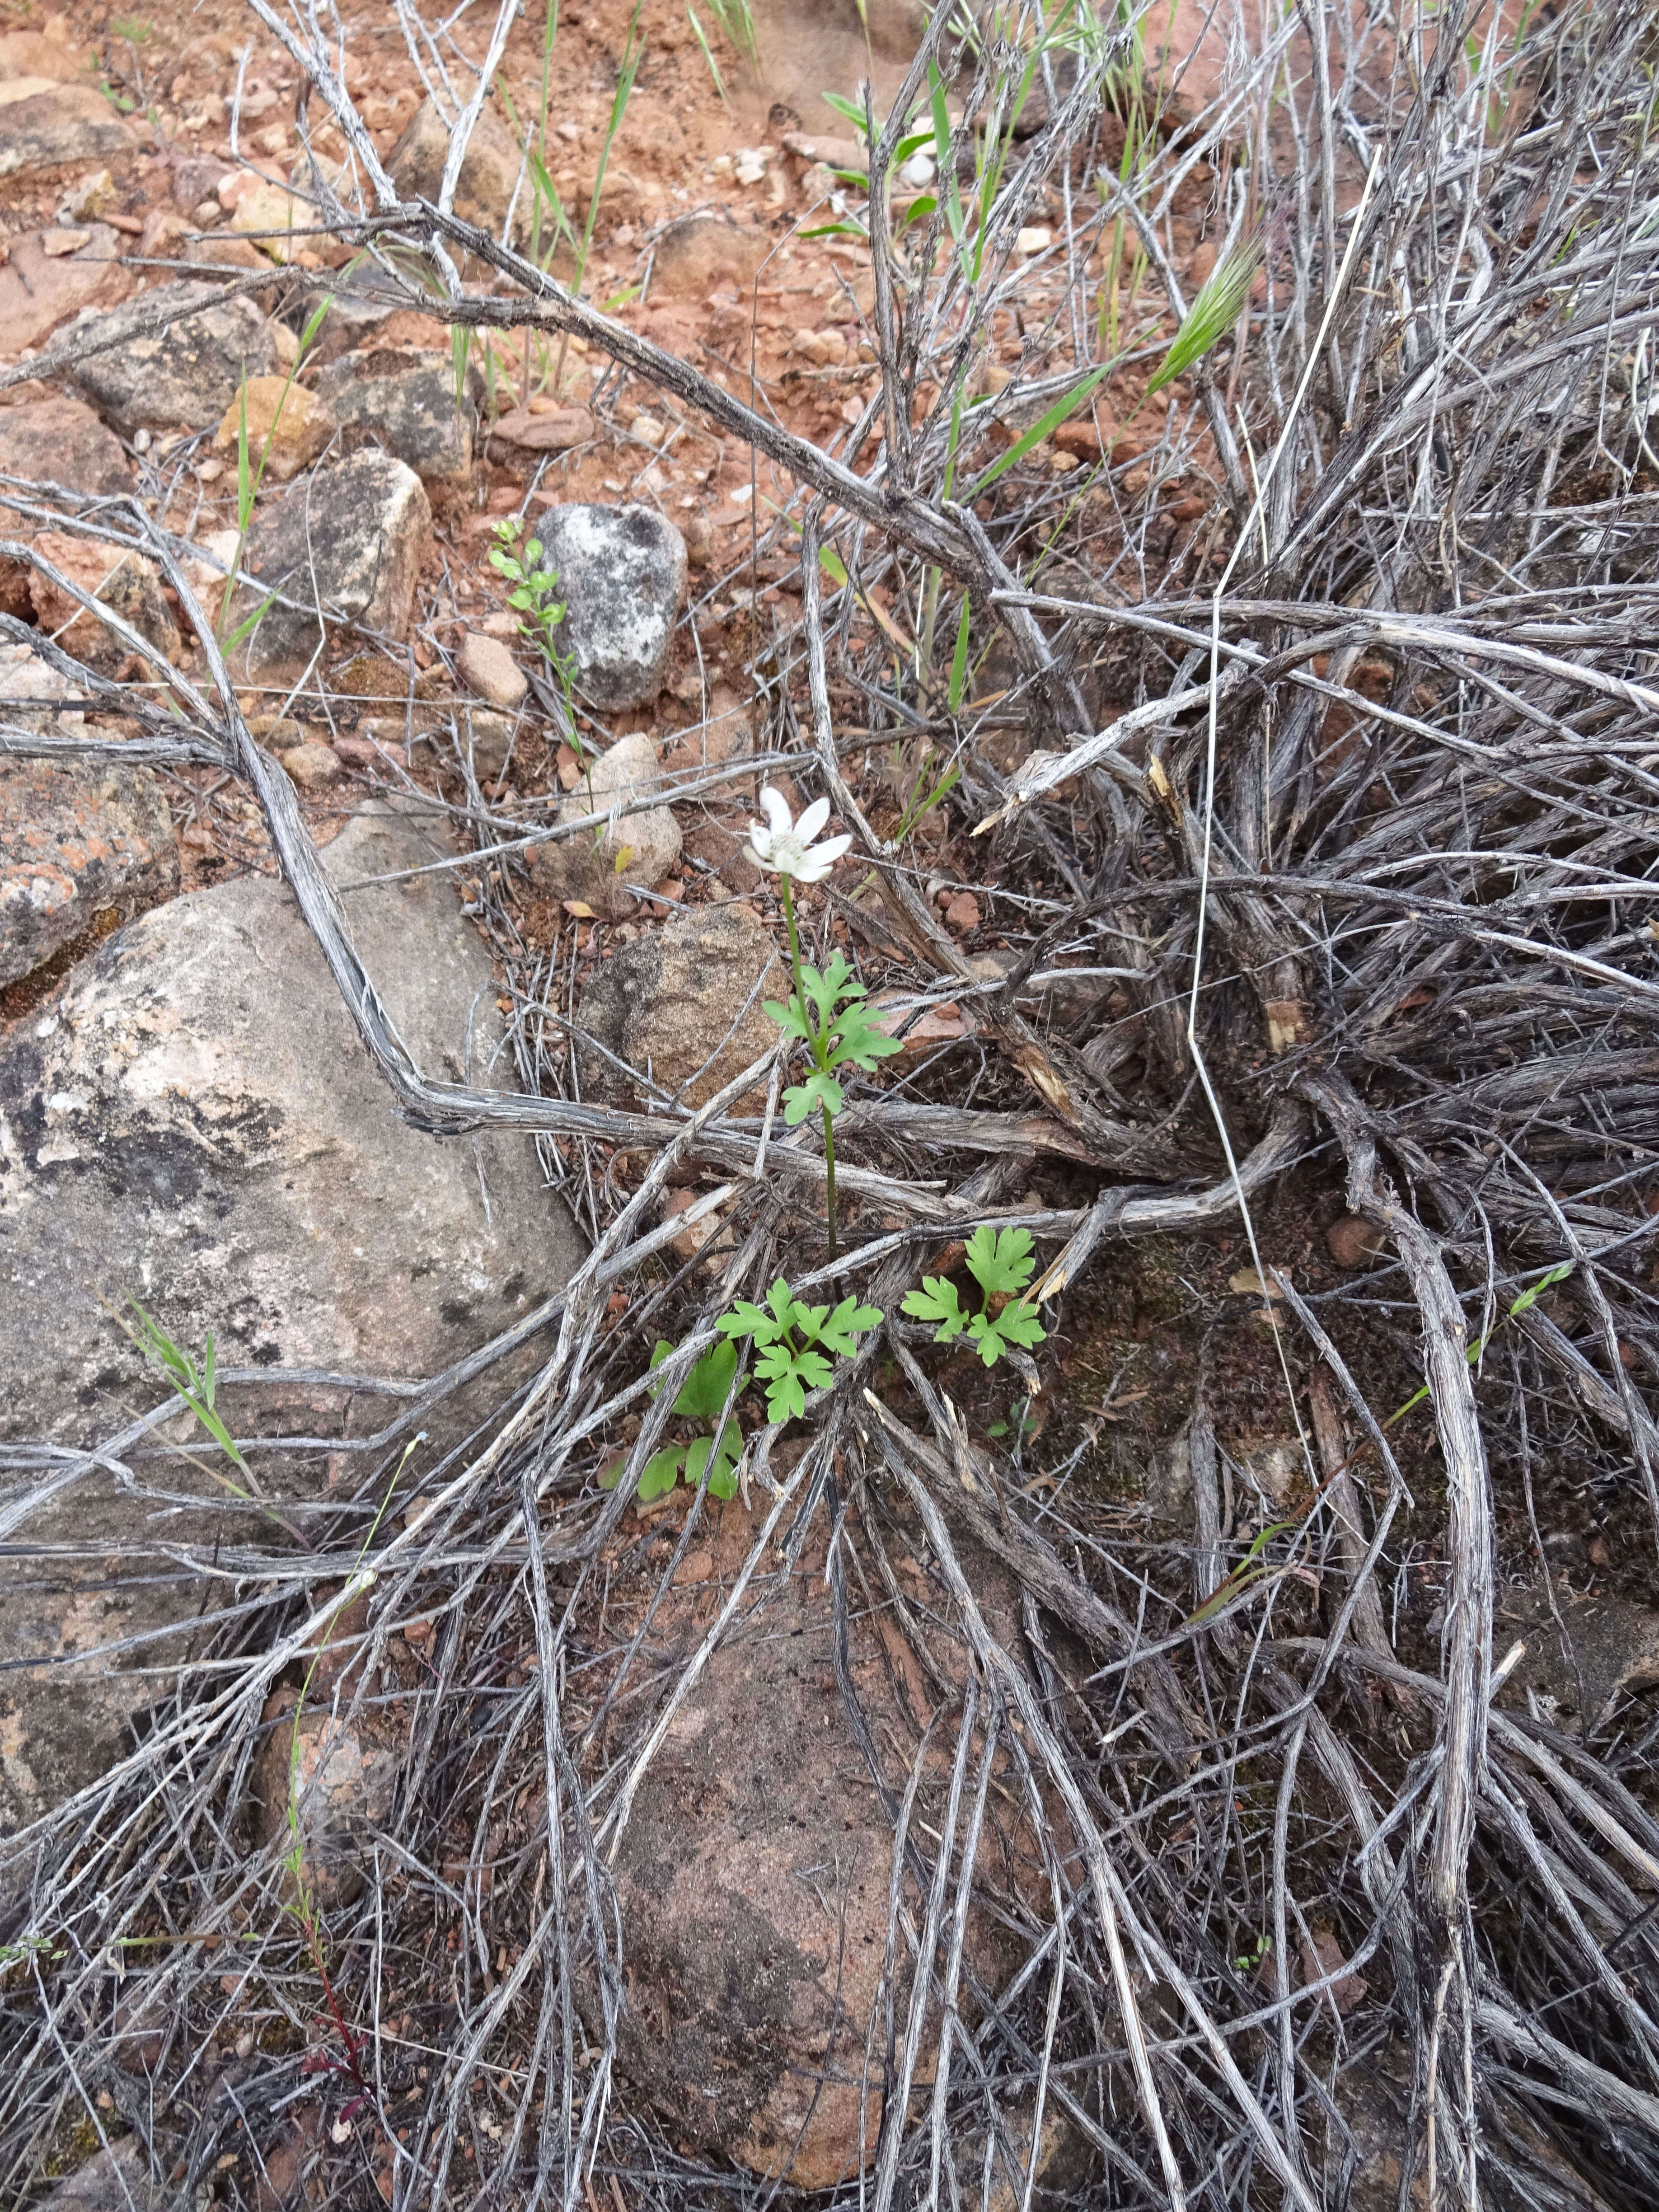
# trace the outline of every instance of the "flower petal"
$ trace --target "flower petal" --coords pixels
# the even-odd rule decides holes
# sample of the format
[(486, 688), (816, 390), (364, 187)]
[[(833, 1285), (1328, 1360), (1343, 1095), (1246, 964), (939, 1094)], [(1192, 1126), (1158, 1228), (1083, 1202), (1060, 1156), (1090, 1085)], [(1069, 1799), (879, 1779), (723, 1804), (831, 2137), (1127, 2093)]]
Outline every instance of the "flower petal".
[(770, 857), (770, 841), (758, 829), (758, 825), (750, 825), (757, 830), (755, 838), (744, 849), (748, 855), (763, 870), (773, 870), (775, 865)]
[(827, 868), (839, 860), (850, 848), (854, 839), (849, 833), (821, 842), (815, 847), (813, 856), (814, 860), (823, 863)]
[(822, 796), (805, 809), (795, 826), (798, 834), (804, 844), (810, 844), (818, 835), (829, 819), (830, 804), (828, 796)]
[(753, 847), (759, 854), (769, 852), (772, 842), (772, 833), (762, 824), (750, 820), (748, 823)]
[(792, 819), (789, 808), (782, 794), (771, 787), (763, 787), (759, 795), (759, 802), (774, 837), (787, 836), (792, 827)]

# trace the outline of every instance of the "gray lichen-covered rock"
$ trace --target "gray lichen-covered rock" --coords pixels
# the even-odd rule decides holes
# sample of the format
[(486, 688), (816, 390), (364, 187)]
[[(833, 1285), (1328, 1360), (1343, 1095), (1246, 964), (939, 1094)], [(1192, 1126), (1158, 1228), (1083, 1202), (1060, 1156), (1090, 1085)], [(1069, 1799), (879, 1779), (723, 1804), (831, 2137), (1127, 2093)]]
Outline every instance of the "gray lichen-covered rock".
[(179, 886), (179, 860), (171, 821), (159, 781), (149, 769), (98, 762), (0, 757), (0, 986), (27, 975), (113, 908), (126, 915), (173, 895)]
[(598, 708), (612, 712), (653, 701), (660, 689), (686, 572), (686, 546), (681, 533), (653, 509), (641, 506), (607, 507), (571, 504), (549, 508), (539, 527), (548, 563), (558, 573), (560, 595), (568, 607), (562, 636), (574, 658), (576, 685)]
[[(126, 438), (137, 431), (200, 430), (217, 425), (246, 378), (273, 374), (279, 367), (279, 354), (270, 326), (255, 302), (243, 295), (224, 297), (215, 284), (181, 282), (153, 288), (124, 307), (82, 315), (69, 334), (97, 343), (70, 371), (76, 383), (103, 418)], [(169, 307), (174, 317), (158, 330), (146, 330), (143, 323)]]
[[(628, 1103), (665, 1094), (692, 1108), (699, 1106), (761, 1056), (779, 1034), (761, 1007), (764, 997), (787, 997), (787, 965), (764, 926), (750, 909), (731, 907), (692, 909), (613, 953), (603, 963), (580, 1003), (580, 1026), (615, 1058), (588, 1051), (580, 1058), (585, 1094)], [(625, 1061), (650, 1082), (634, 1085), (615, 1062)], [(763, 1085), (750, 1106), (764, 1101)]]
[(245, 620), (273, 589), (284, 597), (261, 614), (243, 649), (243, 662), (251, 680), (292, 677), (310, 663), (326, 628), (349, 622), (395, 640), (406, 635), (431, 522), (431, 507), (419, 478), (407, 465), (376, 450), (366, 450), (306, 477), (259, 516), (250, 533), (246, 566), (258, 580), (258, 592), (242, 588), (233, 620)]
[[(293, 900), (276, 880), (252, 875), (155, 908), (109, 942), (0, 1042), (0, 1436), (74, 1448), (100, 1441), (164, 1394), (97, 1301), (132, 1292), (193, 1355), (216, 1338), (222, 1411), (236, 1434), (359, 1435), (378, 1431), (398, 1401), (307, 1381), (222, 1379), (298, 1369), (404, 1379), (434, 1375), (520, 1320), (570, 1275), (580, 1245), (526, 1139), (507, 1133), (435, 1140), (400, 1122)], [(232, 1540), (282, 1540), (266, 1521), (226, 1517), (226, 1502), (204, 1468), (171, 1459), (158, 1474), (172, 1507), (137, 1496), (110, 1471), (64, 1456), (54, 1462), (51, 1497), (24, 1511), (11, 1477), (9, 1555), (0, 1575), (0, 1838), (97, 1777), (120, 1751), (129, 1716), (168, 1694), (167, 1671), (184, 1646), (163, 1633), (210, 1603), (182, 1559)], [(498, 1032), (488, 948), (459, 915), (453, 878), (442, 874), (343, 894), (353, 939), (408, 1048), (434, 1075), (484, 1081)], [(336, 883), (383, 875), (442, 854), (422, 817), (377, 810), (355, 818), (323, 855)], [(418, 1473), (495, 1402), (429, 1411)], [(328, 1479), (325, 1455), (258, 1459), (276, 1486), (316, 1492)], [(144, 1676), (108, 1660), (51, 1664), (149, 1630)]]
[(433, 352), (386, 347), (347, 354), (324, 370), (315, 386), (354, 445), (368, 439), (413, 469), (430, 489), (464, 488), (471, 479), (477, 426), (476, 399), (465, 391), (457, 401), (453, 368), (447, 358)]
[(91, 84), (56, 82), (25, 76), (0, 82), (0, 178), (72, 164), (124, 162), (136, 149), (135, 137), (109, 102)]

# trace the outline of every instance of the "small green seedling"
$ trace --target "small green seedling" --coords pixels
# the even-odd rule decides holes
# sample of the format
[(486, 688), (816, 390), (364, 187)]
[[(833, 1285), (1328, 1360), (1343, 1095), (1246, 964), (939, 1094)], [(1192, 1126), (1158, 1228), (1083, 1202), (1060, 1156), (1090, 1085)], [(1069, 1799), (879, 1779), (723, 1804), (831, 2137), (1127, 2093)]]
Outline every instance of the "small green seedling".
[[(712, 1428), (726, 1405), (737, 1365), (737, 1346), (729, 1341), (716, 1346), (696, 1363), (672, 1405), (673, 1414), (708, 1424), (708, 1431), (691, 1443), (667, 1445), (651, 1455), (640, 1474), (638, 1501), (646, 1504), (672, 1490), (683, 1474), (690, 1487), (698, 1486), (708, 1467), (709, 1493), (719, 1499), (731, 1499), (737, 1492), (736, 1467), (743, 1447), (742, 1431), (735, 1420), (728, 1420), (716, 1442)], [(620, 1460), (600, 1477), (602, 1488), (615, 1488), (627, 1462)], [(665, 1340), (658, 1340), (650, 1364), (654, 1370), (676, 1348)]]
[(544, 566), (544, 546), (533, 537), (520, 545), (525, 526), (523, 517), (514, 515), (496, 523), (494, 534), (496, 543), (489, 554), (489, 562), (510, 585), (507, 604), (520, 614), (520, 633), (535, 643), (562, 684), (568, 680), (566, 656), (557, 635), (566, 613), (566, 605), (557, 599), (558, 573), (550, 566)]
[(804, 1413), (807, 1390), (823, 1387), (831, 1380), (831, 1357), (853, 1358), (858, 1350), (857, 1339), (881, 1323), (883, 1312), (849, 1296), (835, 1307), (805, 1305), (796, 1298), (781, 1276), (773, 1285), (765, 1307), (739, 1300), (733, 1310), (721, 1316), (716, 1325), (729, 1339), (751, 1338), (757, 1351), (757, 1374), (768, 1388), (768, 1420), (778, 1424)]
[[(252, 1480), (246, 1462), (216, 1408), (216, 1355), (214, 1336), (208, 1334), (199, 1364), (172, 1339), (146, 1309), (129, 1293), (126, 1299), (137, 1320), (135, 1326), (112, 1307), (107, 1309), (137, 1348), (158, 1368), (234, 1468)], [(250, 1493), (220, 1474), (215, 1478), (234, 1495), (246, 1498)]]
[(998, 1440), (1012, 1434), (1023, 1440), (1024, 1437), (1034, 1433), (1039, 1425), (1036, 1417), (1030, 1412), (1029, 1407), (1018, 1400), (1010, 1404), (1008, 1419), (995, 1420), (988, 1425), (987, 1433), (989, 1437)]
[[(922, 1287), (907, 1295), (902, 1310), (915, 1318), (939, 1322), (934, 1341), (950, 1344), (964, 1332), (975, 1341), (984, 1364), (989, 1368), (1014, 1345), (1030, 1349), (1047, 1336), (1035, 1310), (1022, 1295), (1034, 1268), (1030, 1233), (1017, 1228), (994, 1232), (987, 1225), (975, 1230), (966, 1248), (967, 1266), (982, 1291), (981, 1308), (976, 1315), (965, 1311), (956, 1287), (946, 1277), (923, 1278)], [(994, 1315), (990, 1309), (994, 1296), (1007, 1300)]]

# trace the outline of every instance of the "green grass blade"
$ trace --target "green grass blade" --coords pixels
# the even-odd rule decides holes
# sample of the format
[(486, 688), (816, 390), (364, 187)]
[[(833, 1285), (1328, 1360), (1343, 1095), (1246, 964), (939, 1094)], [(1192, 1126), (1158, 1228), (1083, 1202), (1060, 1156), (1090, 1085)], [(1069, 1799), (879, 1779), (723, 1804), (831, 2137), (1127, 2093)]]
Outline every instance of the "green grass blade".
[(1110, 372), (1110, 363), (1097, 368), (1059, 400), (987, 470), (968, 497), (969, 504), (979, 497), (1029, 451), (1048, 435), (1095, 391)]

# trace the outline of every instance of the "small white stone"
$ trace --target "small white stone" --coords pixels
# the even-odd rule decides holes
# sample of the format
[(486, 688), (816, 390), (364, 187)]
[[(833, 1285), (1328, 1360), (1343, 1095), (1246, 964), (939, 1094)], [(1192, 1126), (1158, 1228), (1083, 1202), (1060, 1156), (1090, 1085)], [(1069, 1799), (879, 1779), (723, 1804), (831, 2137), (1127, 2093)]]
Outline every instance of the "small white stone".
[(665, 434), (665, 426), (659, 419), (645, 414), (637, 415), (630, 427), (633, 436), (647, 445), (654, 447), (661, 444)]
[(936, 166), (933, 154), (924, 149), (919, 150), (902, 164), (898, 172), (899, 182), (908, 188), (921, 191), (933, 183), (936, 174)]
[(1030, 258), (1046, 250), (1052, 242), (1052, 233), (1048, 228), (1042, 226), (1033, 226), (1020, 229), (1015, 240), (1017, 252), (1024, 258)]

